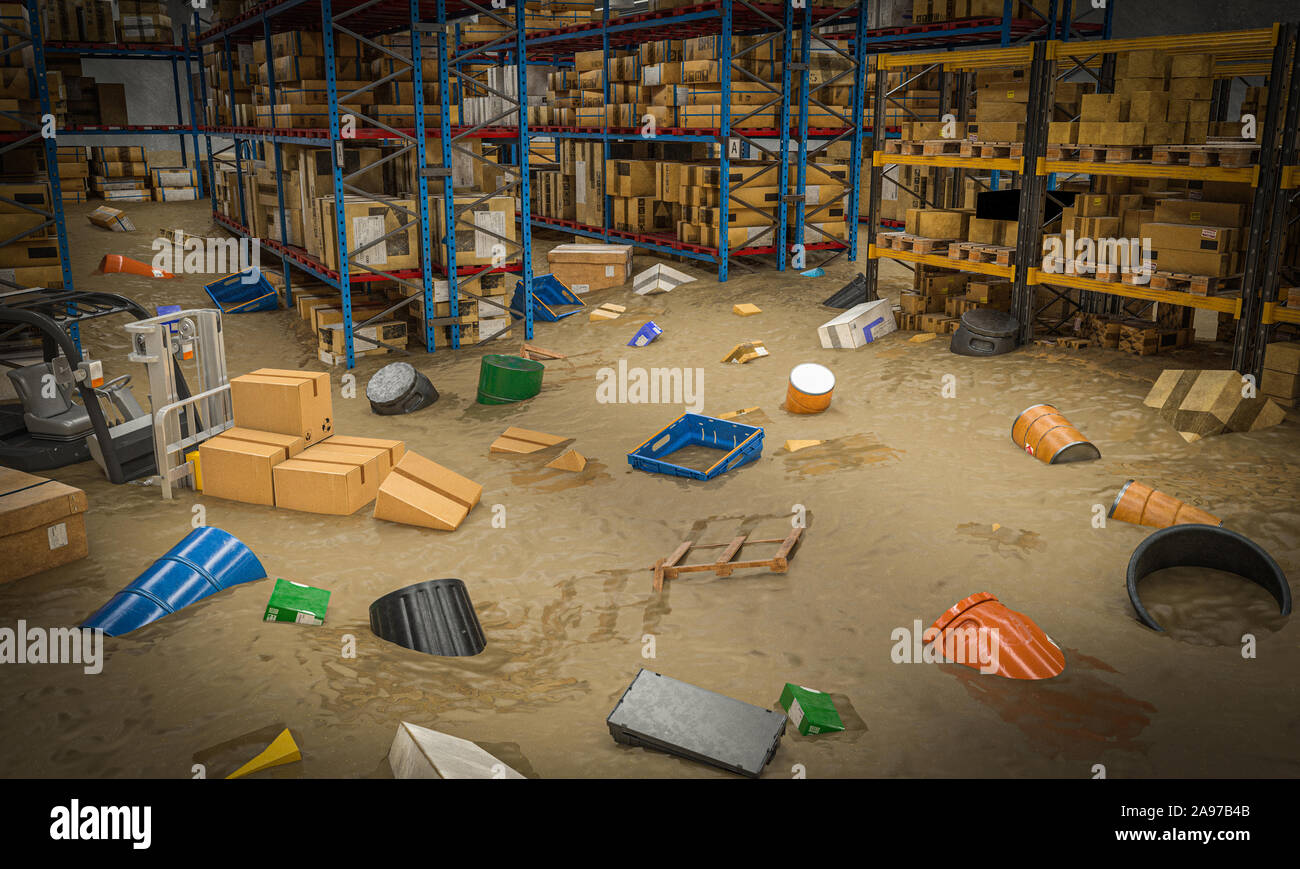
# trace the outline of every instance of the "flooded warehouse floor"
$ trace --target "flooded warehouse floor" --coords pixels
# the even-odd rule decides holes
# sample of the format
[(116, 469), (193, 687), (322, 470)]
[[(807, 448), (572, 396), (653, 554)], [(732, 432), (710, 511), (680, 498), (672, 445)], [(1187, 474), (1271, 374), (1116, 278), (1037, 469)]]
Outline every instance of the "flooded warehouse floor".
[[(271, 583), (247, 582), (106, 644), (103, 672), (87, 676), (78, 665), (9, 665), (0, 670), (0, 777), (192, 777), (195, 762), (237, 765), (256, 751), (221, 750), (248, 734), (287, 725), (303, 758), (263, 777), (388, 777), (387, 748), (403, 719), (475, 741), (521, 772), (536, 777), (729, 777), (701, 764), (613, 742), (604, 719), (642, 666), (759, 706), (774, 706), (787, 681), (832, 693), (848, 730), (809, 738), (789, 729), (764, 776), (788, 777), (800, 764), (808, 777), (1094, 776), (1099, 763), (1109, 778), (1300, 775), (1300, 629), (1259, 586), (1229, 576), (1152, 577), (1143, 600), (1169, 630), (1161, 635), (1138, 624), (1124, 585), (1130, 555), (1151, 529), (1093, 517), (1133, 477), (1214, 513), (1265, 548), (1291, 577), (1300, 576), (1300, 415), (1269, 429), (1187, 442), (1142, 401), (1162, 368), (1229, 368), (1223, 344), (1141, 358), (1103, 349), (1068, 351), (1034, 346), (994, 359), (953, 356), (945, 338), (916, 344), (897, 334), (858, 350), (821, 350), (815, 328), (835, 314), (819, 305), (862, 266), (839, 259), (818, 279), (766, 269), (718, 283), (707, 269), (673, 263), (700, 278), (669, 293), (638, 298), (629, 287), (592, 294), (628, 308), (619, 320), (592, 324), (584, 315), (537, 325), (533, 342), (569, 357), (548, 363), (541, 395), (518, 405), (484, 406), (474, 401), (482, 354), (518, 351), (522, 326), (505, 345), (405, 357), (435, 384), (441, 399), (413, 416), (375, 416), (363, 395), (367, 378), (395, 357), (361, 358), (351, 399), (341, 393), (343, 368), (331, 369), (336, 432), (404, 440), (411, 449), (483, 485), (482, 501), (454, 533), (375, 521), (369, 507), (343, 518), (216, 500), (187, 490), (167, 502), (156, 485), (110, 485), (92, 462), (44, 473), (87, 492), (89, 558), (0, 587), (0, 624), (77, 625), (190, 530), (195, 510), (248, 545), (270, 573), (332, 591), (326, 624), (316, 627), (261, 622)], [(1039, 683), (986, 676), (961, 665), (897, 661), (898, 633), (926, 627), (957, 601), (984, 590), (1031, 618), (1065, 651), (1065, 673)], [(93, 273), (106, 252), (149, 260), (157, 227), (218, 236), (207, 202), (129, 205), (136, 234), (107, 233), (85, 221), (86, 204), (67, 208), (77, 288), (117, 291), (142, 303), (208, 307), (201, 275), (159, 280)], [(625, 455), (678, 416), (691, 400), (707, 415), (756, 406), (765, 437), (762, 458), (707, 483), (633, 471)], [(488, 638), (479, 656), (441, 659), (393, 646), (370, 634), (367, 608), (378, 596), (423, 579), (462, 578)], [(742, 531), (782, 538), (800, 516), (807, 528), (787, 574), (686, 575), (653, 592), (651, 566), (686, 540), (724, 543)], [(225, 317), (226, 351), (232, 377), (260, 367), (321, 369), (312, 332), (292, 310)], [(1011, 443), (1010, 423), (1026, 406), (1052, 402), (1102, 451), (1100, 461), (1047, 466)], [(619, 365), (699, 370), (698, 393), (669, 403), (604, 403), (597, 387)], [(488, 454), (489, 443), (510, 425), (566, 436), (590, 462), (580, 474), (544, 467), (561, 449), (517, 457)], [(130, 362), (122, 317), (85, 323), (82, 344), (110, 378), (126, 372), (147, 409), (145, 367)], [(816, 416), (782, 410), (790, 368), (810, 360), (828, 366), (838, 379), (831, 408)], [(735, 343), (761, 338), (771, 355), (740, 366), (719, 361)], [(638, 350), (625, 345), (648, 318), (664, 329), (660, 339)], [(906, 270), (886, 263), (883, 282), (891, 296), (910, 283)], [(544, 251), (559, 235), (537, 240), (536, 271), (546, 272)], [(756, 303), (763, 313), (741, 318), (730, 311), (738, 302)], [(825, 441), (791, 454), (782, 444), (793, 438)], [(634, 271), (662, 261), (638, 251)]]

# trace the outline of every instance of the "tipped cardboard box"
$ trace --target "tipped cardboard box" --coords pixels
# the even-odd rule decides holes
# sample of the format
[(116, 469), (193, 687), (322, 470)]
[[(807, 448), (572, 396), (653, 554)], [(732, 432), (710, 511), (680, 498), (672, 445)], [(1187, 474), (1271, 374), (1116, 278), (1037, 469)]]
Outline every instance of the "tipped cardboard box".
[(49, 479), (6, 468), (0, 468), (0, 582), (8, 582), (30, 576), (77, 560), (89, 554), (83, 516), (88, 502), (83, 491)]
[(354, 447), (331, 443), (327, 441), (308, 448), (297, 456), (297, 460), (359, 466), (362, 470), (362, 503), (368, 503), (375, 498), (378, 488), (385, 474), (380, 469), (388, 460), (388, 454), (381, 450)]
[(741, 303), (733, 305), (733, 314), (745, 317), (761, 313), (761, 309), (756, 305), (749, 303)]
[(573, 472), (580, 472), (585, 469), (587, 459), (574, 449), (569, 449), (546, 465), (547, 468), (553, 468)]
[(546, 433), (523, 429), (511, 426), (490, 444), (490, 453), (529, 454), (560, 444), (569, 439), (565, 437), (552, 435)]
[(440, 530), (455, 530), (481, 498), (482, 486), (416, 453), (408, 452), (380, 487), (376, 501), (374, 515), (378, 519)]
[(882, 299), (857, 305), (818, 327), (818, 334), (823, 348), (857, 349), (897, 330), (897, 325), (892, 313), (892, 301)]
[(332, 403), (328, 373), (274, 369), (260, 369), (230, 380), (235, 421), (238, 427), (301, 436), (308, 445), (320, 441), (332, 433)]
[(199, 447), (199, 465), (203, 471), (202, 490), (204, 495), (241, 502), (271, 506), (275, 505), (273, 469), (276, 465), (300, 453), (305, 448), (305, 440), (300, 436), (235, 427), (203, 442)]

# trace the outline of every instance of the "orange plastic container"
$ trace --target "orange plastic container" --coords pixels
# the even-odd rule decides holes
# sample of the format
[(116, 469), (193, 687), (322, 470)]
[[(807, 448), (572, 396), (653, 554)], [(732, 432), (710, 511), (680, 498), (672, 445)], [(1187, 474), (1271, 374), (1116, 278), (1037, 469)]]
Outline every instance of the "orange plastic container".
[(804, 363), (797, 366), (792, 370), (788, 385), (786, 401), (786, 410), (792, 413), (811, 414), (823, 412), (830, 405), (835, 384), (834, 374), (823, 366), (813, 363)]
[(1033, 621), (1023, 614), (1009, 609), (991, 593), (981, 592), (963, 599), (944, 613), (931, 628), (937, 632), (932, 642), (938, 643), (946, 660), (964, 664), (976, 669), (986, 666), (994, 667), (993, 672), (1007, 678), (1034, 680), (1052, 678), (1064, 671), (1065, 661), (1062, 651)]
[(134, 259), (121, 255), (106, 255), (101, 262), (99, 269), (100, 273), (122, 273), (157, 278), (175, 278), (174, 274), (168, 271), (154, 267)]
[(1188, 504), (1176, 498), (1133, 480), (1128, 480), (1117, 495), (1108, 513), (1108, 517), (1131, 523), (1150, 527), (1163, 528), (1180, 524), (1199, 524), (1222, 526), (1222, 519), (1206, 511)]

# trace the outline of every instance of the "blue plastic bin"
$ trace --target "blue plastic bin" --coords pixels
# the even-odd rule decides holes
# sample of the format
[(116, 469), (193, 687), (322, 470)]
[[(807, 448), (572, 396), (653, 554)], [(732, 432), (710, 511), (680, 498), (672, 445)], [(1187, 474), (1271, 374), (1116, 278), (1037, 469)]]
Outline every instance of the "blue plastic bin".
[(245, 276), (255, 270), (249, 269), (244, 272), (234, 273), (204, 286), (205, 291), (222, 312), (226, 314), (276, 310), (279, 306), (278, 294), (258, 268), (256, 272), (256, 281), (245, 282)]
[[(707, 481), (756, 459), (761, 455), (764, 432), (761, 428), (718, 419), (698, 414), (686, 413), (628, 454), (629, 465), (639, 470)], [(725, 452), (716, 462), (703, 472), (666, 461), (665, 457), (688, 445), (701, 445)]]
[[(534, 319), (547, 322), (555, 322), (579, 312), (586, 304), (570, 288), (551, 274), (542, 274), (533, 276), (532, 291), (534, 302)], [(511, 312), (517, 318), (522, 318), (525, 312), (524, 285), (521, 279), (516, 285), (510, 305)], [(578, 305), (577, 309), (569, 311), (557, 310), (562, 305)]]
[(237, 584), (264, 578), (266, 573), (259, 560), (241, 541), (220, 528), (204, 527), (192, 531), (82, 624), (82, 628), (98, 628), (110, 636), (120, 636), (152, 622), (219, 591)]

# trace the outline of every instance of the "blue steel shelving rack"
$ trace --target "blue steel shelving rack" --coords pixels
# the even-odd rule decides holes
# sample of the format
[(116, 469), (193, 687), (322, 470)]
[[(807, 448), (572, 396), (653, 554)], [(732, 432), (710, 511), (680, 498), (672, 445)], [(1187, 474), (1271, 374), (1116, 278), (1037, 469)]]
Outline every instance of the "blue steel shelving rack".
[[(347, 368), (355, 367), (354, 332), (422, 298), (425, 312), (425, 349), (436, 351), (435, 325), (458, 322), (461, 295), (506, 311), (504, 302), (470, 292), (466, 287), (490, 271), (519, 272), (525, 288), (524, 338), (533, 338), (531, 235), (527, 170), (518, 170), (503, 186), (461, 207), (457, 205), (450, 168), (454, 152), (481, 159), (455, 143), (468, 138), (493, 139), (514, 143), (519, 167), (526, 167), (529, 157), (523, 64), (518, 64), (519, 97), (512, 110), (474, 127), (450, 122), (460, 99), (453, 99), (451, 85), (491, 90), (461, 72), (461, 65), (477, 57), (507, 62), (522, 55), (524, 32), (523, 0), (506, 0), (518, 14), (508, 18), (495, 6), (485, 7), (468, 0), (280, 0), (264, 3), (201, 34), (199, 45), (220, 44), (231, 112), (234, 121), (233, 44), (258, 38), (250, 31), (258, 27), (271, 59), (271, 36), (279, 31), (321, 30), (327, 57), (333, 58), (335, 33), (344, 33), (403, 65), (403, 69), (341, 96), (334, 63), (326, 63), (328, 129), (280, 129), (275, 126), (275, 103), (272, 99), (272, 128), (205, 126), (211, 167), (223, 151), (231, 150), (238, 183), (240, 219), (219, 212), (213, 191), (213, 218), (236, 234), (248, 237), (247, 205), (243, 193), (243, 164), (257, 145), (272, 150), (278, 171), (282, 168), (281, 145), (294, 144), (330, 149), (339, 267), (331, 270), (301, 249), (263, 238), (260, 245), (280, 258), (284, 269), (286, 301), (292, 302), (292, 267), (341, 291)], [(417, 168), (418, 211), (395, 205), (393, 198), (358, 190), (348, 182), (359, 173), (343, 174), (344, 143), (395, 143), (405, 143), (382, 163), (414, 150)], [(465, 224), (461, 215), (486, 199), (518, 188), (521, 212), (518, 241), (477, 226), (475, 230), (497, 238), (506, 249), (506, 260), (493, 266), (458, 266), (454, 228)], [(341, 104), (409, 71), (412, 79), (414, 124), (410, 129), (393, 127), (358, 111), (341, 109)], [(343, 205), (346, 193), (385, 203), (402, 211), (408, 220), (383, 236), (349, 251)], [(450, 317), (435, 317), (433, 244), (427, 191), (429, 178), (442, 180), (446, 235), (443, 273), (448, 275)], [(422, 42), (433, 35), (438, 47), (441, 166), (429, 166), (426, 146)], [(420, 250), (420, 268), (386, 272), (356, 261), (356, 255), (418, 223)], [(352, 285), (376, 280), (393, 281), (418, 291), (361, 323), (353, 322)], [(485, 16), (509, 27), (509, 34), (464, 52), (448, 50), (447, 25), (470, 15)], [(374, 42), (374, 36), (401, 31), (410, 33), (409, 56)], [(343, 116), (349, 113), (372, 127), (356, 127), (354, 136), (343, 137)], [(287, 238), (283, 191), (279, 193), (278, 212), (282, 238)], [(212, 136), (228, 137), (234, 144), (213, 153)], [(507, 127), (494, 123), (516, 113), (518, 124)], [(460, 329), (452, 329), (451, 348), (460, 347)], [(200, 66), (201, 86), (206, 91), (206, 74)]]
[[(734, 61), (772, 42), (781, 34), (799, 34), (802, 63), (791, 65), (793, 36), (782, 40), (782, 82), (766, 84), (775, 96), (736, 119), (732, 117), (730, 100), (722, 100), (716, 129), (670, 128), (645, 137), (639, 129), (610, 127), (607, 116), (601, 128), (551, 125), (534, 127), (528, 135), (540, 138), (602, 141), (605, 161), (610, 161), (610, 143), (639, 141), (708, 143), (717, 145), (720, 175), (719, 224), (727, 227), (735, 191), (767, 175), (767, 170), (732, 187), (728, 176), (731, 160), (758, 151), (771, 156), (779, 193), (775, 220), (744, 248), (731, 251), (724, 233), (717, 248), (683, 242), (667, 235), (610, 229), (612, 204), (606, 196), (604, 225), (596, 226), (542, 216), (531, 217), (533, 225), (602, 240), (628, 243), (647, 250), (716, 264), (719, 282), (727, 280), (731, 265), (744, 257), (775, 255), (778, 269), (785, 270), (789, 252), (832, 251), (831, 258), (846, 252), (857, 259), (857, 221), (848, 221), (848, 238), (804, 243), (805, 220), (832, 205), (825, 202), (808, 214), (804, 208), (807, 162), (835, 142), (849, 137), (854, 158), (845, 198), (856, 208), (856, 177), (863, 133), (861, 105), (850, 109), (848, 116), (835, 112), (844, 125), (833, 128), (808, 127), (808, 95), (852, 74), (854, 94), (861, 94), (866, 76), (861, 41), (855, 55), (841, 50), (828, 34), (815, 34), (813, 30), (847, 25), (856, 16), (856, 30), (839, 35), (840, 40), (865, 33), (862, 3), (833, 9), (806, 2), (796, 11), (794, 4), (740, 0), (710, 0), (686, 7), (610, 18), (607, 4), (601, 21), (530, 34), (525, 41), (530, 65), (570, 65), (575, 51), (602, 49), (604, 60), (604, 96), (609, 105), (609, 52), (656, 40), (716, 36), (722, 46), (729, 46), (733, 35), (763, 36), (762, 40), (730, 56), (730, 63), (720, 63), (721, 91), (731, 93), (733, 77), (738, 73), (753, 81), (760, 81)], [(824, 50), (834, 51), (852, 62), (851, 67), (827, 83), (809, 87), (807, 62), (814, 40)], [(775, 106), (781, 119), (773, 129), (738, 129), (737, 124)], [(790, 190), (787, 166), (792, 143), (798, 152), (795, 191)], [(792, 125), (790, 118), (795, 84), (791, 81), (791, 69), (798, 71), (799, 121)], [(787, 218), (790, 205), (796, 208), (794, 235), (798, 248), (791, 246)], [(810, 139), (822, 143), (810, 150)], [(761, 143), (775, 140), (775, 149)]]
[[(195, 164), (198, 160), (199, 128), (191, 76), (192, 63), (198, 58), (198, 51), (191, 47), (188, 28), (183, 28), (182, 45), (115, 44), (111, 45), (44, 40), (39, 0), (25, 0), (26, 19), (25, 32), (5, 19), (0, 19), (0, 32), (18, 39), (1, 52), (7, 54), (30, 47), (40, 116), (35, 123), (18, 132), (0, 136), (0, 153), (27, 146), (42, 140), (52, 202), (48, 212), (8, 199), (3, 200), (45, 218), (41, 224), (0, 242), (0, 246), (15, 242), (44, 230), (54, 229), (58, 247), (64, 291), (75, 290), (68, 248), (67, 233), (58, 168), (57, 151), (59, 141), (86, 135), (132, 136), (149, 135), (177, 135), (184, 166), (190, 163), (185, 141), (187, 135), (191, 138)], [(177, 125), (86, 126), (55, 128), (52, 136), (43, 135), (44, 119), (53, 113), (47, 78), (47, 58), (67, 56), (127, 60), (168, 60), (171, 64), (177, 115)], [(80, 348), (77, 310), (70, 304), (67, 328), (76, 345)], [(186, 126), (178, 64), (185, 64), (185, 89), (188, 96), (189, 122)], [(200, 177), (200, 196), (203, 189)]]

